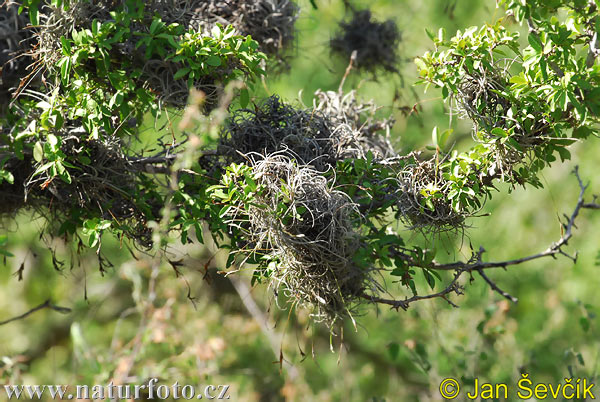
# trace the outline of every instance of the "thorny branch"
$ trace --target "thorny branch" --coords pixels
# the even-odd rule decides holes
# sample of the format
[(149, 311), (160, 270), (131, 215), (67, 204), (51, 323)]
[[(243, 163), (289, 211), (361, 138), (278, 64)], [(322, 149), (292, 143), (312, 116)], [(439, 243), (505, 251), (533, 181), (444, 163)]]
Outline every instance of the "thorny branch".
[(393, 308), (406, 310), (411, 303), (422, 300), (437, 298), (442, 298), (455, 307), (458, 307), (447, 298), (450, 293), (462, 294), (462, 288), (457, 281), (464, 272), (478, 272), (483, 279), (490, 285), (491, 289), (511, 301), (517, 303), (517, 299), (501, 289), (484, 273), (484, 269), (497, 268), (504, 268), (547, 257), (555, 258), (560, 254), (576, 262), (577, 254), (573, 256), (563, 250), (573, 235), (573, 229), (575, 225), (575, 221), (582, 209), (600, 209), (600, 204), (596, 202), (598, 196), (594, 196), (592, 202), (585, 202), (584, 196), (588, 186), (584, 184), (578, 173), (578, 166), (573, 172), (577, 179), (580, 189), (577, 203), (571, 215), (564, 217), (568, 219), (562, 226), (562, 234), (559, 240), (553, 243), (545, 250), (539, 253), (516, 259), (493, 262), (484, 262), (482, 256), (485, 251), (483, 247), (474, 253), (470, 261), (464, 262), (460, 261), (446, 264), (438, 263), (434, 261), (429, 264), (425, 265), (399, 250), (395, 250), (396, 254), (403, 256), (409, 265), (420, 268), (433, 270), (454, 271), (454, 278), (446, 288), (439, 292), (426, 295), (414, 295), (403, 300), (381, 298), (362, 293), (361, 297), (375, 303), (389, 305)]

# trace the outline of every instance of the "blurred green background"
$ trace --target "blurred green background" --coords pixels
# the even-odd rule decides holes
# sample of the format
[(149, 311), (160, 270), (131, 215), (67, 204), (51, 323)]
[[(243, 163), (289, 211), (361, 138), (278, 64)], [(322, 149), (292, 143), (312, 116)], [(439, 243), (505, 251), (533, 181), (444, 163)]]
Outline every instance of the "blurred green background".
[[(225, 252), (198, 245), (169, 249), (171, 261), (184, 260), (179, 278), (170, 264), (137, 253), (134, 259), (126, 246), (106, 237), (102, 247), (113, 266), (101, 276), (96, 255), (92, 252), (71, 267), (72, 248), (59, 240), (39, 238), (45, 222), (23, 212), (15, 223), (5, 222), (13, 257), (0, 262), (0, 321), (15, 316), (49, 299), (58, 305), (74, 308), (70, 315), (44, 310), (0, 328), (0, 383), (18, 384), (105, 384), (109, 382), (139, 384), (154, 376), (166, 384), (230, 384), (232, 400), (251, 401), (289, 400), (400, 401), (442, 401), (437, 388), (444, 377), (455, 377), (468, 389), (475, 378), (482, 382), (506, 383), (514, 390), (523, 372), (534, 382), (556, 382), (571, 376), (595, 382), (600, 364), (600, 328), (596, 316), (599, 305), (600, 278), (598, 262), (600, 214), (584, 210), (568, 249), (579, 256), (575, 264), (565, 258), (538, 260), (508, 269), (488, 272), (500, 287), (520, 299), (515, 306), (494, 292), (475, 274), (473, 283), (464, 277), (465, 296), (452, 298), (461, 308), (454, 308), (440, 300), (416, 303), (406, 312), (368, 306), (357, 320), (357, 328), (348, 322), (341, 337), (330, 339), (328, 329), (310, 324), (305, 311), (281, 311), (274, 303), (270, 290), (261, 285), (249, 290), (250, 271), (238, 274), (239, 293), (230, 281), (215, 272), (224, 265)], [(429, 144), (433, 127), (447, 128), (452, 124), (458, 148), (470, 145), (469, 123), (452, 121), (439, 93), (412, 86), (417, 74), (412, 59), (432, 47), (424, 28), (435, 32), (443, 26), (448, 33), (493, 21), (503, 15), (492, 0), (436, 0), (430, 1), (380, 0), (355, 4), (370, 8), (377, 19), (393, 18), (402, 32), (400, 75), (380, 74), (376, 77), (351, 73), (344, 88), (357, 88), (362, 100), (374, 99), (382, 107), (381, 114), (393, 114), (397, 121), (393, 133), (395, 147), (403, 153)], [(467, 233), (436, 239), (449, 251), (446, 260), (469, 258), (469, 245), (486, 247), (488, 260), (510, 259), (541, 251), (561, 236), (559, 217), (573, 210), (579, 191), (572, 169), (579, 164), (581, 177), (600, 194), (600, 177), (595, 174), (600, 143), (594, 140), (572, 146), (573, 160), (543, 171), (544, 189), (517, 189), (511, 193), (503, 186), (482, 212), (492, 215), (471, 219)], [(348, 17), (340, 0), (317, 0), (320, 9), (313, 11), (308, 0), (300, 2), (302, 13), (297, 25), (297, 41), (290, 72), (266, 79), (264, 92), (279, 94), (285, 99), (310, 105), (315, 89), (336, 90), (348, 62), (331, 55), (328, 46), (340, 20)], [(407, 118), (402, 108), (419, 102), (419, 112)], [(424, 243), (418, 235), (403, 230), (402, 235), (411, 242)], [(64, 265), (60, 271), (55, 269), (49, 246)], [(389, 282), (390, 290), (401, 296), (399, 285)], [(285, 362), (280, 369), (281, 353)]]

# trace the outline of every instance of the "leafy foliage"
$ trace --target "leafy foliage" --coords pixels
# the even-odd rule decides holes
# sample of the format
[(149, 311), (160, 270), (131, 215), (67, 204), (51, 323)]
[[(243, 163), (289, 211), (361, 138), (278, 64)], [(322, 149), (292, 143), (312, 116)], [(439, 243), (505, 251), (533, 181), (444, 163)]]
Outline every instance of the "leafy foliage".
[[(143, 2), (130, 1), (122, 3), (111, 10), (83, 2), (65, 3), (54, 1), (45, 8), (46, 14), (31, 11), (43, 8), (36, 2), (22, 4), (40, 24), (37, 34), (43, 53), (32, 57), (37, 57), (36, 72), (43, 75), (44, 81), (33, 88), (19, 88), (20, 96), (2, 117), (2, 141), (8, 153), (4, 154), (2, 175), (4, 183), (3, 193), (19, 194), (19, 187), (24, 184), (25, 198), (32, 200), (27, 204), (43, 212), (50, 203), (49, 212), (53, 219), (51, 232), (78, 236), (78, 227), (88, 238), (90, 247), (98, 246), (101, 234), (110, 227), (117, 236), (126, 233), (144, 246), (150, 245), (146, 223), (159, 217), (165, 194), (157, 191), (156, 184), (142, 173), (143, 167), (135, 163), (144, 158), (123, 146), (137, 139), (144, 116), (149, 113), (156, 118), (167, 112), (164, 105), (183, 106), (190, 87), (203, 88), (208, 94), (204, 104), (208, 109), (215, 100), (209, 92), (238, 80), (247, 80), (265, 74), (259, 65), (265, 58), (252, 38), (238, 35), (232, 26), (214, 26), (210, 35), (185, 28), (177, 23), (164, 23), (159, 16), (146, 13)], [(57, 32), (65, 34), (53, 41), (47, 38), (58, 36), (54, 24), (67, 24), (69, 20), (74, 24), (72, 30), (65, 27)], [(83, 12), (106, 17), (77, 23)], [(21, 201), (5, 206), (9, 211), (19, 209)], [(20, 169), (17, 183), (10, 170)], [(90, 222), (112, 222), (112, 224), (94, 224)]]
[[(492, 196), (498, 182), (541, 187), (540, 171), (554, 161), (570, 159), (569, 144), (589, 137), (598, 126), (600, 71), (597, 50), (597, 4), (568, 2), (546, 5), (506, 2), (507, 9), (529, 25), (528, 44), (523, 48), (517, 32), (511, 32), (502, 21), (464, 30), (447, 40), (444, 30), (430, 36), (436, 49), (417, 59), (422, 85), (438, 87), (456, 115), (472, 121), (475, 145), (463, 153), (447, 147), (452, 131), (433, 129), (431, 152), (417, 151), (402, 155), (388, 141), (393, 119), (382, 118), (375, 104), (356, 102), (354, 90), (344, 94), (343, 85), (353, 65), (353, 59), (338, 91), (316, 91), (312, 107), (295, 107), (274, 96), (250, 106), (250, 90), (254, 91), (253, 79), (264, 77), (265, 55), (259, 51), (261, 44), (239, 34), (233, 25), (214, 24), (209, 33), (199, 30), (185, 9), (181, 23), (158, 15), (161, 4), (129, 0), (111, 5), (53, 1), (44, 13), (37, 2), (23, 3), (33, 22), (39, 23), (38, 48), (31, 52), (44, 79), (36, 91), (26, 88), (3, 119), (3, 140), (10, 150), (2, 165), (2, 181), (12, 189), (24, 182), (25, 196), (39, 199), (37, 207), (53, 217), (53, 234), (71, 236), (100, 253), (104, 231), (131, 240), (144, 247), (165, 250), (173, 240), (173, 231), (181, 243), (205, 242), (207, 229), (218, 248), (231, 250), (226, 268), (234, 270), (246, 264), (254, 266), (254, 281), (266, 281), (291, 304), (309, 308), (313, 316), (333, 327), (358, 312), (357, 306), (370, 301), (405, 308), (413, 301), (463, 292), (457, 281), (463, 272), (479, 269), (483, 251), (474, 252), (469, 262), (444, 265), (436, 262), (435, 236), (441, 232), (464, 232), (466, 219), (476, 214)], [(365, 10), (344, 26), (345, 34), (331, 42), (343, 51), (364, 44), (358, 52), (358, 67), (394, 69), (399, 36), (395, 23), (376, 24)], [(132, 149), (145, 115), (157, 119), (164, 113), (170, 126), (169, 108), (182, 109), (192, 88), (204, 92), (186, 108), (187, 121), (195, 120), (201, 135), (183, 133), (179, 139), (172, 131), (158, 141), (159, 152), (151, 156)], [(396, 302), (379, 298), (386, 287), (379, 276), (383, 271), (400, 283), (411, 296)], [(400, 235), (397, 220), (410, 230), (422, 232), (431, 242), (431, 248), (410, 244)], [(573, 223), (583, 201), (565, 227), (566, 235), (546, 255), (555, 255), (570, 236)], [(365, 44), (354, 39), (360, 24), (374, 27)], [(444, 278), (437, 271), (454, 271), (453, 279), (439, 292), (430, 294)], [(23, 178), (15, 175), (23, 160), (28, 165)], [(417, 286), (416, 277), (424, 278), (426, 291)], [(373, 56), (371, 43), (382, 45)], [(240, 106), (226, 117), (229, 105)], [(54, 207), (54, 196), (62, 202)]]
[[(180, 123), (175, 97), (167, 97), (155, 74), (136, 77), (127, 102), (137, 102), (136, 89), (148, 90), (152, 100), (145, 113), (120, 114), (122, 101), (110, 82), (109, 96), (96, 96), (108, 81), (106, 76), (96, 76), (95, 55), (68, 67), (60, 36), (75, 48), (70, 27), (93, 33), (92, 18), (72, 20), (67, 8), (60, 13), (68, 22), (60, 35), (45, 36), (49, 59), (20, 93), (11, 113), (3, 115), (0, 149), (0, 211), (7, 220), (7, 234), (0, 232), (0, 281), (5, 284), (0, 301), (1, 321), (49, 298), (62, 305), (73, 305), (72, 315), (43, 311), (2, 328), (0, 376), (10, 383), (133, 383), (158, 375), (164, 382), (231, 383), (231, 395), (254, 400), (286, 399), (345, 400), (413, 400), (437, 393), (441, 377), (457, 377), (464, 393), (477, 379), (515, 387), (520, 373), (528, 372), (535, 381), (559, 381), (568, 376), (595, 382), (598, 330), (595, 298), (598, 282), (592, 260), (598, 249), (594, 229), (598, 216), (578, 220), (576, 248), (582, 251), (571, 270), (562, 258), (534, 260), (533, 249), (552, 250), (560, 228), (561, 243), (572, 222), (559, 227), (551, 223), (577, 190), (575, 181), (565, 178), (566, 164), (527, 175), (520, 170), (549, 157), (535, 150), (552, 146), (552, 158), (571, 151), (575, 157), (594, 161), (595, 146), (572, 133), (573, 102), (565, 94), (566, 110), (549, 117), (550, 101), (525, 74), (522, 60), (531, 44), (510, 13), (528, 9), (534, 28), (555, 15), (562, 24), (574, 7), (581, 12), (593, 3), (515, 2), (500, 27), (516, 48), (498, 44), (488, 60), (492, 68), (450, 67), (439, 78), (452, 112), (452, 129), (445, 130), (446, 110), (435, 102), (401, 106), (410, 90), (386, 82), (363, 81), (350, 69), (344, 84), (387, 103), (394, 96), (393, 109), (356, 104), (353, 91), (318, 92), (309, 107), (285, 101), (302, 89), (337, 88), (340, 77), (316, 61), (329, 56), (322, 34), (342, 8), (339, 2), (317, 2), (320, 12), (299, 21), (300, 41), (292, 75), (275, 77), (268, 66), (264, 84), (280, 96), (256, 101), (241, 83), (233, 82), (219, 106), (206, 104), (213, 90), (197, 80), (205, 94), (193, 91)], [(110, 69), (117, 69), (135, 53), (151, 73), (174, 48), (157, 37), (135, 49), (159, 15), (164, 29), (176, 23), (184, 27), (178, 41), (190, 30), (210, 36), (215, 20), (208, 20), (206, 10), (234, 10), (237, 16), (227, 17), (238, 33), (256, 35), (239, 30), (249, 10), (267, 11), (261, 4), (284, 5), (287, 1), (243, 2), (158, 0), (145, 3), (144, 22), (131, 28), (140, 34), (111, 48)], [(445, 2), (446, 7), (418, 2), (377, 1), (369, 4), (373, 16), (393, 17), (404, 32), (403, 54), (423, 54), (422, 26), (445, 25), (448, 31), (482, 21), (481, 2)], [(87, 113), (73, 121), (52, 109), (76, 79), (74, 73), (93, 79), (78, 97), (89, 91), (112, 112), (108, 134), (99, 118), (97, 140), (81, 122)], [(183, 100), (188, 92), (187, 65), (173, 61), (165, 75), (175, 79)], [(526, 107), (540, 121), (558, 123), (560, 133), (524, 130), (530, 120), (520, 107)], [(237, 293), (232, 286), (242, 267), (262, 287)], [(577, 60), (595, 53), (592, 33), (576, 45)], [(548, 186), (547, 191), (516, 190), (513, 199), (502, 193), (524, 182)], [(505, 267), (521, 255), (530, 256), (526, 268), (513, 266), (506, 272), (485, 267)], [(594, 136), (597, 128), (591, 102), (583, 132)], [(278, 322), (246, 313), (254, 300)], [(464, 289), (460, 310), (443, 303), (412, 303), (439, 297), (453, 304)], [(598, 184), (592, 164), (583, 162), (582, 176)], [(491, 263), (472, 244), (494, 245)], [(332, 325), (342, 337), (331, 340), (327, 326), (310, 324), (316, 319)], [(45, 5), (36, 16), (40, 31), (51, 11)], [(8, 140), (21, 134), (13, 150), (23, 149), (23, 159), (15, 158)], [(432, 51), (459, 51), (460, 40)], [(285, 13), (260, 26), (266, 34)], [(467, 42), (489, 41), (476, 29)], [(340, 340), (344, 345), (340, 353), (323, 353)], [(520, 298), (518, 305), (498, 287), (494, 281)], [(35, 219), (38, 214), (14, 213), (31, 207), (48, 219)], [(270, 230), (268, 239), (258, 249), (253, 241)], [(272, 303), (292, 305), (292, 312), (275, 310)], [(179, 4), (207, 6), (195, 14)], [(105, 10), (94, 8), (95, 18), (105, 24)], [(392, 110), (400, 125), (380, 117)], [(361, 303), (383, 303), (381, 310), (369, 306), (367, 315)], [(472, 121), (475, 145), (464, 135)], [(54, 164), (32, 178), (34, 170), (50, 162)], [(567, 255), (567, 246), (544, 256)], [(427, 141), (434, 124), (430, 146), (410, 152)], [(126, 250), (131, 244), (143, 245), (143, 252)], [(521, 127), (506, 117), (511, 108)], [(100, 263), (102, 278), (89, 270)], [(511, 89), (523, 72), (519, 91)], [(61, 165), (72, 183), (57, 173)], [(478, 94), (465, 102), (460, 93)], [(452, 56), (468, 64), (474, 54), (468, 57)], [(399, 315), (388, 307), (410, 309)], [(72, 71), (62, 83), (61, 69)], [(113, 6), (120, 2), (86, 2)], [(482, 44), (478, 58), (488, 57)], [(399, 64), (406, 77), (412, 69)], [(444, 80), (454, 77), (455, 90)], [(217, 272), (228, 266), (229, 277)], [(273, 175), (260, 175), (261, 166)], [(455, 123), (457, 114), (468, 122)], [(255, 85), (252, 96), (263, 91)], [(207, 66), (213, 72), (224, 66)]]
[(595, 28), (590, 18), (596, 6), (571, 9), (563, 25), (556, 16), (548, 17), (547, 11), (558, 12), (558, 6), (530, 16), (530, 9), (538, 9), (537, 5), (517, 6), (511, 1), (508, 9), (516, 8), (520, 20), (529, 19), (528, 47), (521, 49), (517, 32), (510, 33), (499, 21), (493, 25), (470, 28), (447, 40), (442, 29), (437, 36), (429, 33), (437, 49), (417, 59), (423, 83), (441, 88), (444, 98), (449, 99), (459, 116), (473, 120), (474, 139), (479, 143), (471, 150), (464, 153), (455, 152), (440, 167), (444, 180), (450, 183), (447, 195), (455, 210), (479, 208), (480, 204), (476, 199), (490, 195), (493, 179), (499, 178), (512, 184), (530, 184), (540, 188), (539, 172), (559, 157), (563, 161), (571, 157), (566, 147), (576, 141), (589, 137), (598, 125), (599, 98), (597, 88), (600, 71), (594, 55), (595, 38), (584, 33)]

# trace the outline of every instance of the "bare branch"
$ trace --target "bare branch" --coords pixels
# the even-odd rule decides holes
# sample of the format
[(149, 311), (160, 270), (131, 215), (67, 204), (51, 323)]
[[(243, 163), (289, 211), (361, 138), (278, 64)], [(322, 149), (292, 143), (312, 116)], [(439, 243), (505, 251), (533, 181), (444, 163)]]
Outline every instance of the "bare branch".
[(510, 301), (514, 303), (518, 303), (518, 299), (514, 297), (508, 293), (499, 288), (484, 272), (482, 269), (477, 270), (477, 271), (484, 280), (488, 283), (492, 290), (496, 291), (498, 293)]
[(172, 163), (176, 159), (178, 155), (176, 154), (169, 155), (160, 156), (146, 157), (129, 157), (128, 159), (131, 163), (144, 165), (151, 164), (163, 164), (168, 165)]
[(343, 93), (343, 86), (349, 74), (352, 69), (357, 57), (357, 50), (353, 50), (351, 54), (350, 60), (345, 72), (345, 73), (341, 81), (338, 90), (338, 92), (341, 96)]
[(292, 381), (299, 376), (298, 369), (288, 361), (282, 358), (283, 354), (282, 349), (282, 343), (274, 330), (268, 326), (268, 319), (266, 315), (258, 305), (252, 295), (249, 286), (240, 278), (234, 275), (227, 276), (233, 285), (245, 307), (253, 318), (260, 326), (263, 333), (269, 342), (273, 351), (281, 366), (285, 366), (288, 371), (288, 375)]
[(450, 284), (443, 290), (436, 293), (425, 295), (414, 295), (411, 297), (403, 300), (387, 299), (365, 294), (361, 294), (360, 297), (379, 304), (386, 304), (397, 310), (401, 308), (406, 311), (410, 304), (418, 301), (437, 298), (441, 298), (454, 307), (459, 307), (446, 297), (451, 293), (455, 293), (458, 295), (463, 295), (462, 288), (458, 283), (458, 280), (465, 271), (460, 269), (455, 272), (454, 278)]
[(70, 308), (62, 307), (52, 304), (50, 300), (46, 300), (45, 302), (41, 304), (18, 316), (0, 322), (0, 326), (19, 320), (23, 319), (37, 311), (47, 308), (58, 312), (62, 314), (67, 314), (72, 311)]
[[(128, 157), (128, 161), (136, 168), (147, 173), (158, 174), (172, 174), (171, 167), (175, 161), (181, 154), (180, 152), (175, 152), (167, 155), (160, 155), (145, 157), (136, 157), (134, 156)], [(218, 150), (205, 150), (200, 153), (199, 158), (210, 156), (219, 156)]]
[(442, 264), (435, 262), (425, 266), (416, 261), (412, 260), (410, 256), (396, 249), (396, 253), (401, 254), (407, 261), (411, 265), (417, 267), (445, 271), (453, 271), (459, 269), (466, 271), (478, 271), (482, 269), (499, 268), (505, 268), (510, 266), (522, 264), (526, 262), (546, 257), (551, 257), (556, 258), (557, 255), (563, 255), (573, 260), (577, 258), (569, 255), (563, 251), (563, 247), (567, 245), (572, 235), (572, 231), (577, 217), (582, 209), (600, 209), (600, 205), (596, 203), (585, 203), (584, 198), (584, 194), (587, 188), (583, 183), (578, 173), (578, 167), (573, 170), (580, 186), (579, 198), (574, 210), (570, 216), (567, 216), (567, 222), (563, 224), (563, 233), (560, 239), (552, 244), (545, 250), (539, 253), (516, 259), (503, 261), (491, 262), (486, 262), (482, 261), (481, 256), (485, 250), (481, 248), (474, 262), (457, 262)]

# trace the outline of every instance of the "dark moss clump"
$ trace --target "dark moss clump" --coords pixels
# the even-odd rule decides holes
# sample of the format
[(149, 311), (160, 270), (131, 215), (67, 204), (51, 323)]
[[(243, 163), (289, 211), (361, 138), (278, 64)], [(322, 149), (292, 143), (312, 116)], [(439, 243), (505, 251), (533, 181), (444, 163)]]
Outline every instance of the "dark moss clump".
[(0, 111), (11, 101), (13, 91), (19, 86), (21, 79), (25, 77), (29, 72), (26, 68), (32, 61), (30, 57), (25, 54), (29, 49), (32, 43), (32, 31), (26, 28), (29, 22), (27, 13), (18, 14), (19, 3), (8, 0), (1, 5), (0, 10)]
[(244, 162), (252, 154), (268, 155), (278, 152), (282, 152), (304, 164), (309, 163), (323, 171), (333, 164), (334, 151), (333, 136), (326, 117), (320, 113), (297, 109), (285, 103), (278, 96), (271, 96), (253, 110), (244, 110), (236, 111), (228, 121), (221, 134), (219, 153), (225, 156), (228, 162)]
[(398, 61), (398, 46), (401, 40), (401, 35), (395, 22), (391, 20), (380, 22), (374, 20), (369, 9), (368, 10), (354, 11), (352, 19), (347, 22), (341, 21), (340, 26), (340, 31), (330, 42), (330, 46), (333, 53), (338, 54), (348, 60), (355, 50), (357, 53), (356, 68), (374, 73), (380, 69), (391, 72), (399, 72), (395, 67)]
[(259, 42), (261, 50), (270, 56), (280, 57), (282, 52), (293, 43), (295, 36), (295, 22), (298, 16), (299, 9), (295, 2), (290, 0), (256, 0), (252, 1), (240, 0), (206, 0), (198, 2), (196, 17), (201, 19), (199, 24), (206, 29), (212, 24), (227, 22), (235, 27), (237, 31), (244, 35), (251, 35), (253, 39)]
[(368, 152), (372, 152), (377, 160), (395, 155), (386, 135), (394, 121), (389, 119), (381, 120), (375, 117), (376, 106), (371, 103), (364, 104), (356, 102), (353, 91), (347, 94), (317, 91), (314, 108), (296, 108), (284, 102), (277, 96), (271, 96), (252, 109), (236, 110), (227, 121), (221, 133), (219, 153), (225, 157), (227, 164), (232, 162), (245, 163), (252, 154), (267, 155), (276, 153), (285, 155), (301, 164), (307, 164), (322, 172), (335, 167), (338, 161), (350, 158), (365, 159)]

